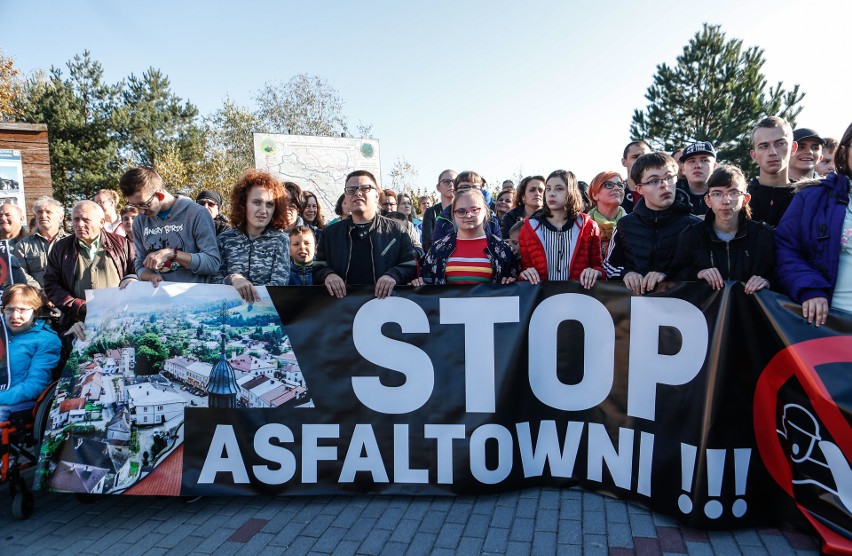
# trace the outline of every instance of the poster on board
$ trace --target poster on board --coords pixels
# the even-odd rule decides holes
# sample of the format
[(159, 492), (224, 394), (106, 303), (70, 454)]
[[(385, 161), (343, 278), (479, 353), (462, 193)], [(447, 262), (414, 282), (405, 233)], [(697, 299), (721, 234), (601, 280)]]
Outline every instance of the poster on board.
[(0, 205), (10, 203), (18, 206), (25, 210), (24, 186), (21, 153), (21, 150), (0, 149)]

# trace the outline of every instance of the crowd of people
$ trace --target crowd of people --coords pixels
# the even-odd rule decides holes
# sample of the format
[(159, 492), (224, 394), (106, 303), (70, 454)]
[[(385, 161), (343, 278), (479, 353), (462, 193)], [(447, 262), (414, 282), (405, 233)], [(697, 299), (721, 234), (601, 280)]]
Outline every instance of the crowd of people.
[[(589, 290), (600, 280), (620, 280), (636, 296), (652, 292), (665, 280), (702, 280), (718, 290), (728, 280), (744, 282), (746, 294), (772, 287), (802, 304), (804, 318), (818, 326), (825, 323), (830, 309), (852, 312), (852, 209), (848, 203), (852, 173), (852, 124), (838, 142), (806, 128), (794, 129), (780, 117), (767, 117), (753, 128), (751, 156), (760, 171), (750, 182), (738, 167), (718, 164), (713, 143), (700, 140), (671, 153), (655, 152), (644, 140), (632, 141), (625, 147), (621, 161), (626, 176), (612, 169), (598, 173), (587, 185), (566, 169), (524, 177), (518, 185), (506, 180), (494, 198), (478, 172), (446, 169), (436, 179), (437, 199), (382, 188), (376, 176), (362, 169), (349, 173), (335, 208), (336, 217), (328, 224), (316, 194), (257, 170), (248, 170), (231, 189), (228, 218), (222, 213), (223, 196), (213, 189), (201, 191), (194, 200), (170, 193), (154, 168), (129, 169), (117, 183), (124, 202), (115, 191), (104, 190), (71, 206), (71, 234), (63, 228), (64, 206), (47, 196), (34, 202), (30, 234), (25, 231), (25, 216), (15, 204), (0, 206), (0, 240), (6, 240), (13, 254), (12, 275), (19, 284), (3, 293), (3, 321), (16, 349), (33, 343), (55, 351), (55, 333), (38, 319), (42, 308), (56, 313), (56, 330), (65, 340), (82, 334), (87, 289), (125, 287), (130, 281), (216, 283), (232, 285), (247, 303), (258, 299), (257, 286), (319, 285), (336, 298), (345, 297), (348, 285), (371, 285), (377, 298), (388, 297), (398, 285), (576, 281)], [(12, 379), (30, 386), (0, 391), (0, 407), (14, 407), (37, 389), (29, 382), (44, 380), (43, 366), (59, 361), (32, 356), (31, 373), (15, 371)], [(26, 334), (40, 338), (37, 342), (17, 341)]]

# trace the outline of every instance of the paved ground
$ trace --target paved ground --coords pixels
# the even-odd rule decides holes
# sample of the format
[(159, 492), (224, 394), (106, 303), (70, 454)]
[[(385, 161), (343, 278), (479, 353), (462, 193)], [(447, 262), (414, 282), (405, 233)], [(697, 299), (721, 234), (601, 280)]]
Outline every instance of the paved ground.
[(706, 532), (683, 528), (667, 517), (652, 513), (637, 506), (578, 489), (532, 489), (499, 495), (470, 497), (388, 497), (384, 496), (271, 498), (265, 497), (203, 498), (191, 505), (174, 498), (106, 496), (90, 504), (79, 503), (72, 495), (36, 493), (36, 510), (28, 520), (12, 521), (6, 485), (0, 488), (0, 546), (3, 556), (64, 553), (85, 554), (257, 554), (529, 554), (650, 555), (654, 554), (753, 555), (818, 554), (816, 539), (806, 535), (772, 529)]

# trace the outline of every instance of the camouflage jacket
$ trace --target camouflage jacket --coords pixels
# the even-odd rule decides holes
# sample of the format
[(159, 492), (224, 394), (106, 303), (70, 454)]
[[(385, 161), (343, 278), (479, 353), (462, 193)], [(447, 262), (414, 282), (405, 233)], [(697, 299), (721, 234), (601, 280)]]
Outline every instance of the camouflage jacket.
[(279, 229), (268, 228), (258, 237), (252, 240), (243, 232), (235, 227), (222, 232), (217, 238), (221, 259), (221, 263), (219, 272), (213, 283), (231, 284), (230, 275), (239, 274), (248, 280), (255, 286), (275, 286), (288, 284), (290, 269), (290, 242), (287, 233)]

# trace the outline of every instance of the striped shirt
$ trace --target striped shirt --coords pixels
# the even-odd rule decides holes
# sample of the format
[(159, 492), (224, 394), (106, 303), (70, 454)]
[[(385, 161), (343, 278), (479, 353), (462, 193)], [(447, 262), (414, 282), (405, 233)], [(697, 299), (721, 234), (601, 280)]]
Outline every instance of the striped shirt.
[(486, 255), (487, 247), (487, 240), (484, 235), (475, 239), (457, 239), (455, 248), (446, 265), (445, 273), (447, 284), (467, 284), (490, 283), (493, 275), (492, 264)]
[(570, 274), (570, 265), (578, 239), (579, 229), (576, 221), (568, 223), (561, 230), (557, 230), (554, 226), (544, 219), (542, 219), (536, 231), (544, 247), (548, 266), (548, 281), (568, 281)]

